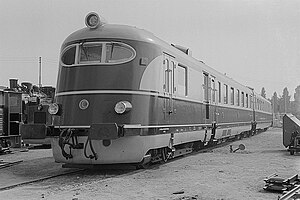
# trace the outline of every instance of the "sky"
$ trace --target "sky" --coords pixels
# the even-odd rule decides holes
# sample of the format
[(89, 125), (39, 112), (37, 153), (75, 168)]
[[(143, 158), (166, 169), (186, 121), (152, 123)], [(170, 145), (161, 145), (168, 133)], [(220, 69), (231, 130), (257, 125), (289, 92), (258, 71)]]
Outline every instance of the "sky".
[(188, 47), (192, 50), (193, 57), (204, 62), (209, 66), (243, 84), (252, 87), (259, 93), (263, 86), (269, 99), (276, 91), (278, 95), (282, 95), (283, 90), (286, 86), (292, 98), (296, 88), (300, 83), (300, 0), (291, 0), (287, 1), (277, 0), (87, 0), (0, 0), (0, 85), (9, 86), (9, 78), (15, 78), (22, 82), (31, 82), (38, 85), (39, 56), (42, 58), (42, 84), (55, 86), (58, 72), (58, 63), (60, 47), (65, 38), (73, 32), (85, 27), (84, 19), (87, 14), (92, 11), (96, 12), (105, 18), (108, 23), (129, 25), (148, 30), (166, 42)]

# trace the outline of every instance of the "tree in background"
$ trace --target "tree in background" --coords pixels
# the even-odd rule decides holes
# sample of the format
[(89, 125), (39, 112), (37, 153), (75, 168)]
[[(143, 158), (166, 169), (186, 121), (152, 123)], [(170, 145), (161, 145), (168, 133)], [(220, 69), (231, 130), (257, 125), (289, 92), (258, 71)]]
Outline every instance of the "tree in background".
[(294, 102), (293, 100), (291, 108), (292, 110), (292, 114), (298, 118), (299, 120), (300, 118), (300, 84), (295, 90), (294, 97)]
[(265, 98), (266, 98), (266, 92), (264, 87), (262, 87), (261, 92), (261, 96)]
[(276, 92), (274, 92), (272, 98), (269, 100), (271, 101), (274, 114), (280, 116), (278, 117), (282, 117), (284, 113), (291, 113), (299, 119), (300, 119), (300, 84), (295, 90), (294, 97), (294, 101), (290, 101), (291, 97), (287, 88), (286, 86), (285, 89), (284, 87), (282, 96), (278, 96)]
[(276, 92), (274, 92), (272, 98), (271, 97), (272, 106), (274, 113), (279, 113), (279, 107), (280, 109), (279, 103), (279, 99)]
[(297, 102), (300, 103), (300, 85), (296, 87), (298, 88), (295, 89), (294, 99), (296, 103)]
[(282, 113), (291, 113), (291, 104), (290, 100), (291, 96), (289, 94), (287, 87), (285, 87), (283, 91), (283, 94), (279, 101), (279, 105), (280, 107), (279, 112)]

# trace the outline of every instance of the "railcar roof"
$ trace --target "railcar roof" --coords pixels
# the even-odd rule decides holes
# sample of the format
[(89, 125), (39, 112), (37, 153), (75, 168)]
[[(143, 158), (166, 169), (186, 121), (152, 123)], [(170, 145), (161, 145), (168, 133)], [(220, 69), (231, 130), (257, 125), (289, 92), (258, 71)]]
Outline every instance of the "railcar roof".
[(245, 86), (241, 84), (221, 73), (212, 68), (204, 63), (201, 62), (190, 56), (189, 56), (157, 37), (152, 33), (143, 29), (140, 29), (136, 27), (126, 25), (110, 24), (105, 24), (96, 28), (97, 29), (84, 28), (74, 32), (65, 39), (63, 46), (72, 42), (81, 40), (97, 38), (103, 38), (112, 39), (114, 38), (119, 39), (123, 39), (139, 41), (150, 43), (161, 46), (173, 52), (178, 56), (181, 57), (190, 63), (194, 63), (190, 67), (194, 68), (196, 65), (200, 65), (207, 71), (214, 74), (220, 76), (218, 77), (234, 84), (238, 84), (239, 85), (250, 92), (251, 90)]
[(74, 41), (96, 38), (116, 38), (121, 39), (119, 38), (130, 40), (142, 41), (157, 44), (165, 43), (153, 34), (151, 32), (131, 26), (125, 25), (109, 24), (105, 24), (103, 25), (96, 28), (97, 29), (84, 28), (77, 31), (68, 36), (64, 42), (65, 44)]

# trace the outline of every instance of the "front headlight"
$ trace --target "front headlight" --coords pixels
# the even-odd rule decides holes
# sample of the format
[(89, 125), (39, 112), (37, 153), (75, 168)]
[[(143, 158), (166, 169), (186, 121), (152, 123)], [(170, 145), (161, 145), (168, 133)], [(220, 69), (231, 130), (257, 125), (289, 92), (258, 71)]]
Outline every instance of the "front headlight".
[(50, 103), (48, 110), (49, 114), (54, 115), (58, 114), (59, 110), (59, 105), (56, 103), (52, 103), (51, 105)]
[(118, 102), (115, 106), (115, 112), (118, 114), (122, 114), (131, 110), (132, 108), (132, 104), (130, 102), (126, 101), (122, 101)]

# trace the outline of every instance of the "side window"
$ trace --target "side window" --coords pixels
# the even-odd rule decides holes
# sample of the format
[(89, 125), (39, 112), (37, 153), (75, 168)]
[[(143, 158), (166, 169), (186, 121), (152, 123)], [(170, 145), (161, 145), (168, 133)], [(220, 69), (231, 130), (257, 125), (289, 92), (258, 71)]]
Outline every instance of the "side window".
[(203, 73), (203, 76), (204, 80), (203, 78), (204, 82), (203, 84), (204, 94), (204, 101), (207, 102), (209, 101), (209, 78), (207, 73)]
[(211, 80), (212, 82), (212, 102), (216, 102), (216, 92), (215, 79), (213, 76)]
[(181, 65), (178, 65), (177, 69), (178, 75), (178, 94), (181, 95), (187, 96), (187, 68)]
[(231, 95), (231, 99), (230, 102), (231, 100), (231, 105), (234, 105), (234, 97), (235, 99), (234, 93), (234, 89), (232, 86), (230, 89), (230, 94), (231, 92), (230, 97)]
[(4, 92), (0, 91), (0, 106), (3, 106), (4, 104)]
[(113, 63), (126, 61), (131, 59), (134, 55), (134, 53), (132, 49), (126, 46), (119, 43), (108, 43), (110, 44), (106, 44), (106, 56), (105, 62), (108, 63)]
[(228, 104), (228, 85), (224, 84), (224, 91), (223, 89), (224, 95), (223, 94), (224, 97), (224, 104)]
[(218, 82), (218, 93), (219, 103), (223, 102), (222, 101), (222, 95), (221, 86), (221, 82)]
[(170, 87), (171, 85), (170, 92), (173, 94), (175, 91), (175, 83), (174, 85), (175, 81), (175, 65), (174, 61), (171, 61), (170, 64), (170, 68), (171, 72), (170, 72), (171, 74), (169, 79), (170, 81)]
[(241, 92), (241, 106), (244, 107), (245, 106), (244, 101), (245, 100), (244, 97), (244, 92)]
[(169, 83), (170, 83), (169, 71), (168, 71), (170, 66), (169, 65), (169, 60), (167, 59), (165, 59), (165, 64), (166, 68), (165, 73), (165, 92), (169, 93), (170, 91), (169, 92), (170, 87)]
[(236, 93), (236, 98), (237, 106), (241, 105), (240, 104), (240, 92), (237, 88)]
[[(249, 106), (249, 98), (247, 93), (246, 95), (246, 108), (250, 107)], [(251, 103), (250, 106), (251, 108)]]

